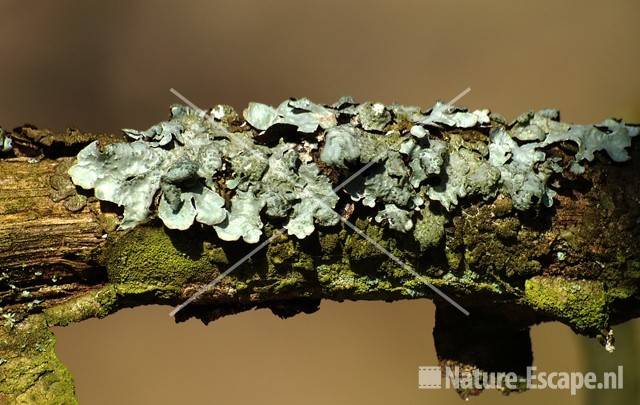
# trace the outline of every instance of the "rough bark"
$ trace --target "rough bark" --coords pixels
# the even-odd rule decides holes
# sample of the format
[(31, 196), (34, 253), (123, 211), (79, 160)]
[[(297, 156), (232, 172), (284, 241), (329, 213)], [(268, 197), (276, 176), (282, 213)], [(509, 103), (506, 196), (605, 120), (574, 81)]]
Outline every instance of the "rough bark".
[[(194, 315), (206, 322), (222, 316), (256, 307), (268, 307), (281, 317), (317, 310), (321, 300), (391, 300), (432, 297), (437, 305), (436, 348), (442, 362), (455, 362), (485, 369), (521, 371), (532, 361), (528, 327), (541, 321), (559, 320), (578, 332), (606, 340), (610, 326), (638, 315), (640, 266), (640, 142), (633, 142), (630, 162), (615, 165), (602, 156), (588, 167), (585, 174), (570, 180), (559, 176), (560, 192), (554, 207), (516, 213), (506, 197), (487, 202), (470, 200), (448, 215), (446, 231), (440, 245), (423, 252), (407, 237), (371, 223), (364, 212), (351, 217), (351, 221), (470, 311), (468, 318), (434, 295), (429, 288), (350, 230), (339, 226), (321, 230), (303, 241), (283, 235), (179, 314), (178, 321)], [(73, 380), (54, 354), (54, 338), (48, 328), (93, 317), (103, 317), (123, 307), (156, 303), (178, 305), (256, 246), (240, 242), (221, 242), (209, 228), (193, 226), (188, 232), (169, 231), (156, 220), (127, 232), (116, 231), (118, 210), (73, 187), (65, 172), (80, 148), (96, 138), (104, 143), (121, 140), (120, 136), (69, 131), (61, 134), (29, 127), (14, 129), (15, 155), (0, 159), (0, 297), (4, 326), (0, 330), (0, 402), (73, 403)], [(267, 237), (278, 227), (277, 223), (266, 230)]]

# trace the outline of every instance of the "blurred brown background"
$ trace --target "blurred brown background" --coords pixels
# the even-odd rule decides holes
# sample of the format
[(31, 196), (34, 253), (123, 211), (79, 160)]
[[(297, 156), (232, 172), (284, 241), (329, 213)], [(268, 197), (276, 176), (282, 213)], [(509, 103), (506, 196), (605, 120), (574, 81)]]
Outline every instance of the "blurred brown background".
[[(347, 93), (359, 99), (430, 106), (438, 99), (448, 100), (469, 86), (473, 90), (458, 104), (500, 112), (509, 118), (529, 109), (558, 107), (567, 121), (595, 122), (611, 115), (640, 123), (639, 33), (640, 2), (634, 1), (476, 1), (470, 0), (390, 1), (261, 1), (257, 0), (193, 1), (34, 1), (0, 0), (0, 125), (9, 128), (28, 122), (43, 127), (61, 129), (68, 126), (95, 131), (116, 131), (124, 127), (145, 128), (166, 117), (169, 104), (178, 102), (169, 90), (172, 86), (203, 107), (225, 102), (241, 110), (251, 100), (275, 104), (288, 96), (305, 96), (328, 103)], [(58, 352), (75, 375), (81, 404), (265, 403), (270, 404), (386, 404), (461, 403), (453, 391), (417, 391), (417, 366), (436, 364), (432, 338), (433, 306), (427, 301), (393, 303), (324, 303), (319, 313), (282, 321), (265, 311), (246, 313), (205, 326), (194, 320), (175, 326), (167, 315), (169, 307), (148, 307), (122, 311), (104, 320), (91, 320), (58, 331)], [(535, 364), (541, 369), (581, 370), (595, 365), (626, 364), (626, 391), (633, 399), (640, 384), (632, 366), (639, 363), (639, 321), (617, 328), (621, 350), (611, 357), (560, 325), (544, 325), (533, 329)], [(596, 394), (543, 391), (502, 398), (498, 393), (483, 394), (475, 403), (599, 403)], [(606, 403), (623, 403), (621, 393), (612, 392)]]

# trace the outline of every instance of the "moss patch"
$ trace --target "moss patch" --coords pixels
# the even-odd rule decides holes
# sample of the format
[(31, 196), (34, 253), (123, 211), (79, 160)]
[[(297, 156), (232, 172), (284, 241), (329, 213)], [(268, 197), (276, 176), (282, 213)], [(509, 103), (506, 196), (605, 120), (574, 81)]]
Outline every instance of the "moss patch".
[(106, 252), (106, 257), (109, 279), (112, 283), (121, 284), (139, 283), (146, 285), (173, 288), (180, 288), (189, 282), (207, 282), (213, 279), (218, 273), (218, 264), (227, 262), (225, 252), (220, 248), (215, 248), (205, 242), (197, 236), (189, 232), (183, 232), (173, 237), (162, 227), (139, 227), (132, 231), (120, 237), (111, 243)]
[(525, 281), (525, 300), (534, 309), (545, 312), (553, 317), (569, 324), (572, 328), (581, 333), (594, 335), (605, 329), (608, 325), (608, 314), (607, 297), (602, 283), (597, 281), (583, 280), (569, 280), (559, 277), (535, 277)]
[(444, 234), (444, 227), (446, 220), (445, 216), (435, 214), (427, 207), (421, 210), (422, 217), (417, 220), (413, 233), (413, 235), (419, 245), (421, 250), (424, 251), (439, 244), (443, 238)]
[(61, 326), (65, 326), (71, 323), (78, 322), (89, 318), (96, 317), (101, 318), (115, 311), (116, 301), (116, 290), (113, 286), (109, 286), (96, 291), (92, 291), (64, 302), (60, 304), (45, 310), (44, 314), (49, 325)]
[(55, 351), (55, 337), (49, 329), (44, 315), (33, 315), (9, 329), (0, 327), (0, 359), (2, 359), (0, 367), (0, 403), (31, 404), (56, 404), (65, 405), (77, 403), (72, 376), (56, 356)]
[(380, 286), (380, 280), (358, 274), (352, 271), (348, 264), (338, 263), (328, 265), (321, 265), (317, 267), (318, 275), (318, 279), (324, 290), (326, 295), (338, 298), (347, 297), (352, 298), (365, 297), (374, 293), (378, 293), (382, 290), (387, 290), (391, 285), (387, 282)]
[(342, 231), (337, 233), (329, 233), (319, 232), (319, 243), (321, 247), (321, 250), (324, 255), (329, 256), (335, 253), (341, 246), (342, 238), (346, 236), (346, 231)]

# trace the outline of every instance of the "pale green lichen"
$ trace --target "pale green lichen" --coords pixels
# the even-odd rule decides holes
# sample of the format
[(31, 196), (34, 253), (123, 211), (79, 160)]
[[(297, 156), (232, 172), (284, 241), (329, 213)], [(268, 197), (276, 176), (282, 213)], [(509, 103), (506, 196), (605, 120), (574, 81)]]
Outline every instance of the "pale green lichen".
[(0, 126), (0, 152), (8, 152), (12, 149), (13, 145), (12, 144), (12, 140), (4, 131)]
[(640, 128), (628, 126), (612, 119), (608, 119), (599, 124), (593, 126), (589, 125), (579, 125), (573, 126), (567, 131), (553, 131), (549, 132), (542, 145), (545, 146), (558, 142), (565, 141), (570, 141), (578, 144), (578, 150), (575, 156), (576, 164), (585, 159), (589, 161), (593, 160), (595, 151), (605, 150), (611, 159), (616, 162), (622, 162), (628, 160), (630, 157), (626, 149), (631, 145), (631, 138), (637, 136), (640, 131)]
[(458, 205), (459, 199), (473, 195), (477, 195), (487, 198), (495, 196), (496, 185), (500, 179), (500, 172), (487, 161), (485, 157), (474, 151), (462, 147), (462, 140), (458, 137), (453, 137), (449, 143), (449, 150), (448, 161), (445, 167), (445, 175), (440, 184), (429, 189), (427, 193), (430, 199), (438, 201), (448, 210)]
[(570, 129), (570, 125), (565, 123), (559, 122), (559, 111), (552, 109), (545, 109), (537, 112), (530, 111), (521, 115), (512, 123), (511, 136), (522, 141), (541, 141), (545, 140), (547, 134), (551, 132), (565, 132)]
[(74, 183), (79, 186), (86, 189), (95, 189), (95, 194), (98, 199), (115, 203), (124, 207), (124, 216), (121, 228), (131, 228), (146, 219), (156, 191), (159, 187), (168, 152), (164, 150), (152, 147), (141, 141), (130, 143), (118, 143), (107, 145), (102, 152), (98, 147), (97, 142), (93, 142), (79, 153), (76, 164), (69, 169), (69, 173)]
[(223, 240), (230, 241), (237, 240), (241, 238), (248, 243), (256, 243), (261, 237), (263, 224), (260, 217), (260, 212), (264, 206), (265, 202), (261, 199), (256, 197), (252, 192), (246, 192), (240, 191), (231, 199), (232, 208), (227, 220), (223, 223), (214, 227), (219, 237)]
[(398, 208), (395, 204), (386, 204), (384, 209), (380, 210), (375, 217), (376, 222), (381, 222), (385, 221), (391, 229), (402, 232), (407, 232), (413, 228), (412, 212)]
[[(500, 128), (493, 132), (489, 146), (490, 152), (489, 162), (501, 171), (501, 190), (512, 198), (515, 208), (526, 211), (532, 204), (532, 198), (546, 206), (553, 206), (553, 198), (557, 193), (547, 184), (550, 176), (555, 172), (562, 172), (563, 168), (557, 160), (547, 157), (545, 152), (541, 150), (545, 147), (567, 141), (577, 144), (578, 150), (569, 167), (572, 172), (579, 174), (585, 170), (580, 163), (584, 160), (593, 161), (595, 151), (604, 150), (614, 162), (628, 161), (629, 155), (625, 149), (631, 145), (631, 138), (640, 134), (640, 128), (627, 125), (611, 119), (596, 125), (575, 125), (559, 122), (559, 111), (547, 109), (534, 113), (530, 112), (521, 116), (513, 123), (510, 131)], [(523, 141), (539, 141), (519, 144), (513, 138)]]
[(387, 125), (391, 120), (391, 115), (383, 103), (372, 103), (368, 102), (360, 105), (356, 109), (358, 120), (364, 130), (369, 131), (383, 131)]
[(158, 217), (163, 220), (166, 226), (171, 229), (186, 230), (192, 225), (195, 219), (199, 222), (208, 225), (216, 225), (222, 223), (227, 217), (227, 212), (224, 206), (225, 201), (221, 196), (203, 185), (186, 193), (185, 192), (180, 193), (177, 203), (177, 208), (172, 208), (165, 198), (161, 199), (158, 209)]
[(410, 178), (410, 170), (404, 163), (401, 154), (397, 151), (390, 150), (386, 152), (386, 160), (372, 166), (367, 175), (354, 179), (351, 183), (347, 185), (347, 189), (353, 201), (361, 201), (363, 205), (370, 207), (374, 207), (379, 200), (388, 204), (394, 204), (404, 207), (409, 207), (413, 203), (412, 198), (415, 194), (413, 189), (407, 180)]
[(432, 109), (430, 113), (416, 121), (423, 125), (433, 125), (438, 126), (442, 125), (450, 127), (465, 128), (471, 128), (480, 125), (485, 125), (490, 123), (489, 110), (476, 110), (472, 112), (457, 108), (449, 104), (438, 102)]
[(501, 191), (512, 199), (515, 209), (526, 210), (531, 206), (533, 197), (542, 202), (547, 207), (553, 205), (553, 196), (557, 193), (547, 186), (547, 181), (557, 165), (552, 161), (545, 161), (546, 156), (544, 152), (537, 150), (540, 144), (530, 143), (521, 146), (503, 129), (498, 129), (491, 136), (489, 163), (495, 168), (499, 170), (500, 174)]
[(324, 176), (320, 176), (318, 167), (314, 164), (304, 165), (299, 168), (299, 174), (303, 187), (297, 194), (299, 201), (294, 207), (289, 221), (285, 226), (289, 234), (294, 235), (301, 239), (312, 234), (314, 230), (314, 222), (322, 226), (329, 226), (337, 224), (339, 220), (338, 214), (333, 209), (338, 201), (338, 197), (332, 189), (331, 181)]
[(348, 163), (356, 162), (360, 157), (360, 144), (358, 141), (358, 129), (350, 125), (343, 125), (328, 129), (325, 135), (325, 143), (320, 155), (321, 161), (329, 165), (341, 168), (346, 168)]
[(403, 143), (400, 148), (400, 152), (411, 157), (409, 165), (411, 170), (410, 183), (415, 188), (419, 188), (422, 182), (431, 176), (440, 174), (444, 164), (447, 152), (447, 146), (446, 142), (436, 139), (430, 139), (428, 147), (422, 147), (412, 139), (407, 140), (409, 141)]
[[(316, 104), (307, 99), (288, 99), (276, 108), (252, 102), (244, 113), (246, 131), (229, 130), (227, 116), (238, 117), (229, 107), (213, 109), (210, 115), (180, 106), (171, 107), (171, 120), (153, 126), (146, 131), (124, 130), (134, 141), (101, 147), (94, 142), (81, 151), (75, 164), (69, 171), (75, 185), (94, 190), (97, 198), (124, 206), (123, 229), (135, 226), (155, 214), (170, 228), (184, 230), (196, 223), (213, 226), (221, 239), (257, 243), (262, 236), (265, 217), (283, 219), (288, 233), (299, 238), (306, 238), (319, 226), (333, 226), (340, 219), (334, 211), (341, 199), (333, 188), (337, 180), (327, 174), (337, 172), (342, 180), (365, 164), (369, 168), (347, 183), (345, 189), (352, 200), (377, 210), (373, 217), (397, 231), (407, 232), (415, 227), (417, 213), (432, 203), (451, 211), (470, 198), (490, 199), (502, 195), (507, 196), (516, 210), (526, 210), (536, 205), (551, 206), (556, 193), (550, 183), (551, 176), (566, 170), (579, 174), (585, 170), (582, 162), (593, 160), (595, 151), (604, 151), (616, 162), (628, 160), (626, 149), (640, 129), (610, 119), (596, 126), (563, 124), (556, 109), (525, 113), (509, 125), (499, 120), (492, 123), (488, 110), (468, 111), (438, 102), (430, 111), (422, 112), (418, 107), (372, 103), (357, 104), (350, 98), (343, 98), (331, 105)], [(548, 157), (548, 149), (563, 142), (575, 143), (578, 148), (572, 160)], [(261, 144), (262, 137), (279, 140), (275, 147)], [(460, 130), (470, 130), (477, 135), (472, 141), (461, 135)], [(445, 140), (433, 134), (450, 129)], [(285, 134), (302, 137), (290, 144)], [(425, 246), (434, 244), (433, 238), (423, 238)]]
[(296, 100), (288, 100), (282, 103), (276, 108), (260, 103), (250, 103), (248, 107), (243, 114), (247, 122), (255, 128), (261, 130), (266, 130), (275, 125), (280, 124), (288, 124), (296, 127), (299, 132), (312, 133), (316, 131), (319, 126), (325, 129), (336, 125), (335, 115), (328, 109), (303, 98)]

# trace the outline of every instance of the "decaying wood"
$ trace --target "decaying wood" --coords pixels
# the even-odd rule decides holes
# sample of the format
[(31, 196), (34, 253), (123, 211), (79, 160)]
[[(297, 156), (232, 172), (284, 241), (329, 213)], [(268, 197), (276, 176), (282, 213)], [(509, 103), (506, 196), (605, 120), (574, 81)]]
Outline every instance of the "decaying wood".
[[(470, 201), (451, 214), (442, 245), (423, 253), (401, 238), (357, 216), (350, 219), (395, 252), (472, 313), (466, 318), (436, 296), (438, 324), (435, 331), (438, 354), (443, 362), (455, 361), (480, 367), (519, 370), (531, 361), (527, 327), (544, 320), (560, 320), (581, 333), (605, 338), (609, 327), (638, 315), (640, 266), (640, 141), (633, 142), (630, 162), (615, 165), (602, 157), (591, 165), (583, 177), (558, 180), (560, 193), (553, 208), (524, 213), (514, 212), (503, 197), (490, 202)], [(96, 138), (105, 143), (122, 139), (118, 136), (70, 131), (62, 135), (25, 126), (14, 131), (15, 154), (0, 160), (0, 299), (5, 326), (0, 335), (0, 402), (34, 399), (40, 403), (57, 403), (51, 395), (73, 401), (73, 384), (65, 369), (56, 359), (48, 326), (65, 324), (95, 316), (105, 316), (122, 307), (154, 303), (179, 304), (254, 247), (240, 242), (220, 242), (210, 230), (196, 227), (184, 233), (165, 230), (157, 220), (124, 233), (116, 230), (118, 208), (97, 201), (91, 194), (71, 186), (66, 171), (79, 149)], [(269, 307), (280, 317), (317, 310), (321, 299), (348, 300), (393, 300), (434, 296), (428, 287), (401, 271), (385, 256), (339, 225), (302, 241), (284, 235), (180, 313), (179, 320), (194, 315), (205, 321), (258, 306)], [(477, 285), (462, 276), (452, 282), (447, 273), (462, 275), (469, 269), (483, 277)], [(25, 341), (45, 347), (49, 355), (35, 354), (32, 347), (23, 348)], [(480, 346), (486, 351), (481, 359), (468, 355)], [(410, 282), (416, 295), (409, 297), (405, 290)], [(512, 351), (504, 352), (504, 342), (511, 342)]]

